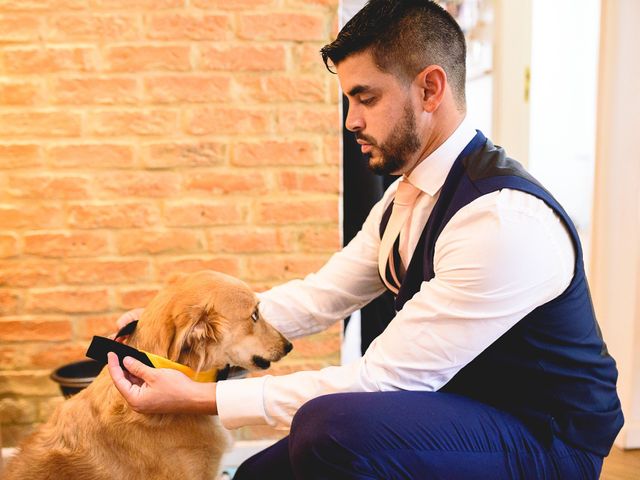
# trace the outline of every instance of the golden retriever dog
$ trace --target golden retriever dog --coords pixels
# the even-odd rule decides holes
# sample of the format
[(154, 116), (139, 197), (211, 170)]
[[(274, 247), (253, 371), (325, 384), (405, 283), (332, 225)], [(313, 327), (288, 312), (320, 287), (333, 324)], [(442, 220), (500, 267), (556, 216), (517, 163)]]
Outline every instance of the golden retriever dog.
[[(91, 480), (147, 479), (152, 480), (213, 479), (217, 473), (221, 457), (228, 445), (228, 434), (219, 424), (217, 417), (197, 414), (169, 414), (145, 415), (134, 412), (115, 388), (105, 367), (90, 386), (64, 402), (55, 410), (50, 419), (23, 442), (16, 456), (9, 462), (3, 478), (7, 480), (42, 480), (46, 479)], [(229, 276), (211, 271), (201, 271), (177, 279), (159, 292), (144, 311), (135, 330), (125, 342), (132, 347), (162, 356), (198, 371), (223, 368), (230, 365), (251, 369), (264, 368), (283, 357), (293, 346), (259, 315), (257, 297), (245, 283)]]

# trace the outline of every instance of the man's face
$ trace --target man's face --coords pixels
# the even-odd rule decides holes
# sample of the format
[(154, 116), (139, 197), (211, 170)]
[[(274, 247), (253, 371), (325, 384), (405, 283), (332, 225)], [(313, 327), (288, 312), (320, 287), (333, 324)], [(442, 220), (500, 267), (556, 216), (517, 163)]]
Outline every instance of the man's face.
[(383, 72), (377, 68), (370, 53), (366, 51), (348, 56), (337, 67), (338, 76), (343, 90), (349, 101), (349, 111), (345, 124), (347, 129), (354, 132), (363, 154), (369, 155), (369, 168), (376, 174), (397, 174), (408, 173), (418, 161), (422, 146), (420, 137), (417, 130), (415, 109), (411, 97), (411, 86), (403, 84), (394, 74)]

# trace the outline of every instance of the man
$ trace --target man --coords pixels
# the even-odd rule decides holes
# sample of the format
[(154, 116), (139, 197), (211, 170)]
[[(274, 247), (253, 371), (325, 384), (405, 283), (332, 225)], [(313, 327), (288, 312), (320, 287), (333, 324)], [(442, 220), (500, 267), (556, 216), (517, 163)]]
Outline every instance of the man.
[(456, 479), (521, 478), (596, 479), (623, 420), (615, 386), (617, 371), (603, 341), (591, 306), (578, 236), (568, 216), (547, 191), (465, 120), (465, 38), (451, 15), (427, 0), (371, 0), (341, 31), (335, 41), (321, 49), (326, 65), (335, 68), (350, 105), (345, 126), (354, 133), (374, 172), (403, 175), (372, 210), (358, 235), (317, 273), (261, 294), (261, 313), (286, 335), (294, 337), (320, 331), (359, 308), (388, 288), (396, 294), (397, 315), (360, 360), (350, 365), (284, 375), (198, 385), (174, 372), (149, 369), (130, 359), (124, 364), (145, 382), (140, 387), (127, 381), (112, 355), (109, 367), (117, 387), (134, 408), (142, 412), (206, 412), (218, 415), (229, 429), (257, 423), (291, 428), (289, 436), (242, 464), (235, 478), (360, 479)]

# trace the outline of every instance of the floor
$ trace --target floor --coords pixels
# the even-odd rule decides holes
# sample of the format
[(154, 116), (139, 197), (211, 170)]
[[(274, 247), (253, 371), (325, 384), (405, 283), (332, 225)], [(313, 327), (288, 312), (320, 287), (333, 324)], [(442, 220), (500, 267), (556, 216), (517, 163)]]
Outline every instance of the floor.
[(640, 480), (640, 449), (630, 450), (622, 450), (614, 447), (609, 455), (605, 460), (600, 480)]
[[(622, 450), (614, 447), (610, 454), (605, 460), (600, 480), (640, 480), (640, 449), (630, 450)], [(221, 474), (218, 478), (221, 480), (229, 480), (235, 471), (235, 466), (243, 460), (257, 451), (268, 446), (268, 442), (255, 441), (257, 442), (238, 442), (233, 452), (229, 452), (223, 459), (223, 470)], [(2, 453), (7, 457), (13, 453), (13, 449), (4, 448)]]

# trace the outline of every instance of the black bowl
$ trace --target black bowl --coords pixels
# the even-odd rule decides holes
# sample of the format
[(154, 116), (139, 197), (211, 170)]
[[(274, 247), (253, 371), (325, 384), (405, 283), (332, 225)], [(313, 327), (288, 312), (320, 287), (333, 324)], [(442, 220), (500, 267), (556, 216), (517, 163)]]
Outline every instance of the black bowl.
[(61, 366), (52, 373), (50, 377), (54, 382), (58, 383), (63, 395), (68, 398), (79, 392), (90, 384), (105, 366), (94, 360), (84, 360)]

